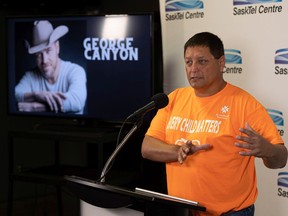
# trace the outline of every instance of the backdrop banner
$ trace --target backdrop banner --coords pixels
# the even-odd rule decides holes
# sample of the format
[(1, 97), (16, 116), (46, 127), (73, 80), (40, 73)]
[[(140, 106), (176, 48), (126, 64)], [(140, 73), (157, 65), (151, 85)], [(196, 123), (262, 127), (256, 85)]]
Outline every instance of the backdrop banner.
[[(227, 81), (240, 87), (248, 91), (253, 95), (265, 106), (283, 138), (287, 146), (288, 144), (288, 137), (285, 123), (288, 119), (288, 29), (287, 25), (288, 15), (288, 0), (213, 0), (159, 0), (160, 6), (163, 45), (164, 77), (163, 89), (165, 93), (169, 93), (176, 88), (189, 85), (186, 79), (184, 64), (184, 43), (193, 35), (198, 32), (207, 31), (211, 32), (219, 36), (223, 41), (225, 48), (226, 66), (224, 72), (224, 77)], [(256, 204), (256, 216), (269, 215), (288, 216), (288, 166), (282, 169), (271, 170), (264, 166), (261, 159), (256, 158), (257, 176), (258, 181), (259, 195)]]

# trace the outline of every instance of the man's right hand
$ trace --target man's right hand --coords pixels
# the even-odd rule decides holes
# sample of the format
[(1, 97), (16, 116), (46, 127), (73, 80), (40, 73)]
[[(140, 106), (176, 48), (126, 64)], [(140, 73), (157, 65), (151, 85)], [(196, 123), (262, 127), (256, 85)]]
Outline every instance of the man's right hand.
[(37, 101), (43, 102), (47, 104), (50, 109), (50, 111), (58, 113), (59, 112), (63, 112), (63, 100), (67, 99), (66, 98), (66, 97), (63, 93), (57, 92), (49, 92), (45, 91), (47, 92), (38, 92), (34, 93), (34, 95)]

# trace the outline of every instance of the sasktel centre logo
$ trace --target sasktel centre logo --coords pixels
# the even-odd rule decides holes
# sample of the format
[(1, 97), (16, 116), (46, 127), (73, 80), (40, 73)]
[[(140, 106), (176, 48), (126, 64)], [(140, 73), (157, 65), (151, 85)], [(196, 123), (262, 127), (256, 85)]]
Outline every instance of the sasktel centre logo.
[(283, 0), (233, 0), (233, 15), (237, 16), (238, 15), (247, 15), (264, 14), (268, 14), (279, 13), (283, 12), (282, 1)]
[(288, 195), (288, 172), (279, 172), (278, 175), (278, 183), (277, 181), (278, 189), (278, 196), (282, 197), (286, 197), (287, 199)]
[(283, 113), (281, 111), (273, 109), (268, 109), (268, 108), (266, 109), (271, 118), (278, 129), (279, 134), (282, 136), (284, 136), (284, 122)]
[(243, 70), (241, 66), (242, 64), (242, 60), (241, 51), (236, 49), (226, 49), (224, 50), (225, 54), (226, 64), (224, 68), (223, 73), (230, 74), (241, 74)]
[(180, 20), (189, 19), (199, 19), (204, 18), (204, 4), (202, 0), (165, 0), (165, 12), (166, 12), (165, 16), (165, 20), (168, 21)]
[(275, 51), (275, 57), (274, 61), (275, 65), (275, 69), (274, 73), (277, 75), (288, 75), (288, 48), (282, 48)]

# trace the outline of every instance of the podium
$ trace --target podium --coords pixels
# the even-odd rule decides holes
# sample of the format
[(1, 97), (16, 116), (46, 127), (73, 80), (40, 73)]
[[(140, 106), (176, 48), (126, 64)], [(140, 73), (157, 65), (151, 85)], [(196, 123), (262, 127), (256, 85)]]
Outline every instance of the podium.
[(136, 188), (133, 190), (110, 185), (75, 176), (63, 176), (67, 181), (66, 186), (74, 193), (83, 201), (94, 206), (106, 209), (125, 208), (130, 208), (144, 213), (144, 216), (158, 216), (162, 215), (169, 216), (188, 216), (189, 210), (204, 211), (207, 209), (203, 206), (201, 206), (198, 202), (179, 198), (156, 192), (140, 188)]

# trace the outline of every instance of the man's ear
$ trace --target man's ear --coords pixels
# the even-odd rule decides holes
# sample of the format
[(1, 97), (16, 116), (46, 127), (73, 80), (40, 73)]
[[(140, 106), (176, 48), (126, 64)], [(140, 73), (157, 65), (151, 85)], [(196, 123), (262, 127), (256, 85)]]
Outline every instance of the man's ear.
[(225, 55), (222, 55), (218, 60), (220, 68), (220, 71), (223, 71), (225, 66), (226, 58), (225, 60)]

